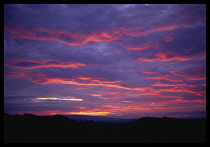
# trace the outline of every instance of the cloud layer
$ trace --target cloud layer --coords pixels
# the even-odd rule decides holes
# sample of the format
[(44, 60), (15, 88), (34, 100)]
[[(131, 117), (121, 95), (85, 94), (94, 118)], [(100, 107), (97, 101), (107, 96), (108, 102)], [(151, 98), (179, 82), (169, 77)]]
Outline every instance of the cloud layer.
[(196, 113), (199, 112), (204, 112), (206, 108), (206, 6), (202, 4), (151, 4), (147, 5), (143, 4), (83, 4), (5, 4), (4, 9), (4, 71), (5, 75), (4, 92), (4, 110), (9, 113), (15, 114), (32, 113), (42, 115), (46, 115), (58, 113), (63, 114), (73, 114), (107, 116), (126, 118), (134, 118), (146, 116), (155, 116), (160, 117), (164, 115), (176, 117), (205, 117), (205, 113)]

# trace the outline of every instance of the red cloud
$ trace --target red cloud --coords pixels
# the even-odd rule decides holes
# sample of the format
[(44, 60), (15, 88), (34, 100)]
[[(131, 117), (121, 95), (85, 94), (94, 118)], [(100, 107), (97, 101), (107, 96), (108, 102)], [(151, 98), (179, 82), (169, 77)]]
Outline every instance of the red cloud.
[(132, 50), (140, 50), (149, 49), (151, 47), (149, 46), (137, 47), (133, 47), (123, 46), (127, 49)]
[(91, 96), (97, 96), (95, 97), (99, 96), (102, 96), (102, 94), (91, 94)]
[[(62, 62), (52, 59), (41, 61), (42, 62), (36, 61), (25, 59), (14, 59), (6, 62), (8, 62), (8, 64), (7, 65), (18, 68), (26, 69), (43, 68), (57, 67), (62, 68), (77, 68), (81, 66), (86, 66), (86, 64), (80, 63), (66, 62)], [(26, 64), (24, 63), (30, 64), (26, 66), (22, 65), (21, 67), (20, 63)]]
[[(194, 94), (198, 96), (206, 97), (206, 91), (193, 91), (193, 88), (195, 87), (187, 87), (179, 86), (175, 86), (171, 88), (166, 88), (162, 89), (164, 88), (158, 89), (154, 89), (155, 94), (156, 93), (167, 92), (177, 92), (180, 93), (178, 92), (190, 93)], [(159, 87), (163, 87), (165, 86), (161, 86)], [(199, 85), (194, 85), (197, 86)]]
[(171, 25), (161, 26), (154, 26), (150, 29), (149, 30), (141, 31), (135, 30), (135, 28), (124, 28), (123, 31), (124, 29), (124, 34), (126, 35), (135, 36), (148, 35), (146, 34), (158, 31), (169, 31), (174, 30), (181, 27), (190, 27), (194, 25), (191, 24), (169, 24)]
[(86, 34), (79, 32), (75, 32), (73, 33), (68, 31), (62, 30), (52, 30), (44, 28), (41, 28), (27, 29), (21, 26), (16, 26), (16, 28), (13, 28), (5, 26), (4, 29), (8, 32), (9, 32), (10, 37), (17, 38), (21, 38), (37, 40), (46, 41), (56, 41), (64, 43), (71, 46), (79, 45), (83, 45), (91, 41), (97, 42), (110, 41), (114, 41), (120, 39), (121, 34), (122, 35), (120, 30), (118, 31), (112, 31), (110, 32), (106, 31), (102, 31), (94, 32), (90, 34)]
[[(123, 38), (121, 37), (126, 35), (131, 36), (140, 36), (157, 31), (165, 31), (172, 30), (176, 29), (180, 27), (189, 27), (193, 25), (183, 25), (171, 24), (173, 25), (163, 26), (155, 26), (151, 29), (145, 31), (141, 31), (137, 30), (136, 29), (131, 27), (127, 28), (115, 28), (115, 30), (102, 30), (93, 32), (89, 34), (82, 33), (81, 31), (75, 32), (71, 32), (64, 30), (53, 30), (45, 28), (37, 28), (29, 29), (25, 28), (22, 26), (17, 25), (14, 27), (6, 26), (5, 25), (4, 30), (8, 32), (10, 37), (17, 38), (21, 38), (37, 40), (46, 41), (56, 41), (64, 43), (71, 46), (82, 45), (86, 44), (86, 43), (91, 41), (98, 42), (108, 41), (109, 42), (113, 42), (117, 43), (116, 41)], [(151, 45), (146, 44), (146, 45), (138, 47), (134, 47), (126, 46), (127, 49), (134, 50), (141, 50), (146, 49), (151, 47)], [(156, 48), (160, 45), (158, 45), (152, 46)]]
[(144, 71), (139, 71), (142, 73), (146, 74), (150, 74), (159, 73), (157, 72)]
[(152, 42), (151, 40), (150, 42), (144, 43), (140, 45), (130, 44), (128, 43), (130, 42), (126, 42), (127, 43), (126, 44), (122, 44), (125, 43), (125, 42), (121, 43), (122, 42), (116, 42), (125, 48), (129, 50), (137, 50), (152, 49), (156, 49), (160, 47), (162, 45), (160, 44), (159, 44), (154, 41)]
[(174, 37), (175, 36), (166, 36), (165, 39), (165, 41), (169, 42), (173, 41)]
[(190, 75), (178, 74), (176, 70), (172, 70), (174, 71), (169, 71), (173, 76), (177, 76), (181, 77), (186, 78), (189, 80), (204, 80), (207, 78), (205, 77), (194, 77)]
[[(200, 85), (189, 85), (184, 83), (180, 83), (166, 84), (158, 82), (155, 84), (151, 85), (151, 87), (135, 87), (123, 86), (118, 83), (122, 81), (106, 81), (100, 78), (97, 79), (88, 77), (81, 77), (69, 79), (67, 78), (50, 78), (43, 74), (32, 74), (24, 72), (19, 72), (21, 73), (15, 72), (6, 72), (6, 76), (25, 78), (39, 84), (69, 84), (83, 86), (90, 86), (91, 88), (96, 86), (100, 86), (110, 88), (123, 89), (128, 90), (130, 91), (120, 92), (103, 92), (106, 94), (110, 94), (115, 96), (112, 98), (119, 98), (124, 94), (129, 93), (134, 96), (141, 95), (157, 95), (161, 97), (163, 97), (159, 94), (162, 92), (182, 92), (191, 93), (195, 94), (199, 96), (205, 97), (205, 91), (196, 91), (198, 92), (193, 91), (193, 88)], [(154, 88), (152, 87), (160, 87), (162, 88), (161, 89)], [(173, 87), (171, 88), (163, 88), (161, 87)], [(204, 84), (199, 84), (202, 85)]]
[(206, 103), (206, 100), (197, 99), (193, 100), (179, 99), (174, 100), (177, 102), (191, 102), (202, 103)]
[(171, 111), (178, 110), (188, 109), (192, 109), (196, 106), (187, 106), (189, 107), (183, 106), (168, 106), (168, 104), (178, 103), (178, 101), (170, 100), (172, 101), (162, 102), (149, 102), (147, 105), (141, 106), (133, 104), (132, 101), (122, 101), (125, 102), (120, 104), (120, 105), (113, 104), (105, 105), (101, 105), (100, 108), (92, 108), (80, 106), (76, 107), (74, 107), (74, 110), (52, 110), (32, 111), (26, 111), (28, 110), (22, 111), (8, 111), (8, 113), (13, 114), (19, 114), (21, 115), (25, 113), (29, 113), (37, 115), (51, 115), (60, 114), (64, 115), (75, 114), (83, 115), (102, 116), (110, 115), (115, 116), (121, 116), (126, 114), (128, 115), (134, 113), (139, 113), (139, 112), (143, 114), (146, 112), (148, 113), (161, 111), (161, 113), (165, 111), (163, 110), (173, 110)]
[(23, 78), (26, 76), (26, 72), (22, 71), (5, 71), (4, 77), (5, 76), (10, 77)]
[[(37, 40), (46, 41), (56, 41), (64, 43), (72, 46), (73, 45), (79, 45), (81, 41), (82, 38), (84, 38), (82, 34), (77, 33), (77, 34), (66, 31), (56, 31), (44, 28), (36, 28), (29, 30), (21, 26), (17, 26), (16, 28), (13, 28), (5, 26), (4, 29), (8, 32), (9, 32), (10, 37), (17, 38), (21, 38)], [(69, 39), (74, 41), (67, 41), (64, 39), (63, 39), (64, 37)]]
[(97, 79), (82, 77), (77, 78), (73, 79), (61, 78), (56, 78), (38, 77), (34, 78), (30, 77), (26, 77), (36, 83), (43, 84), (70, 84), (77, 85), (94, 86), (101, 86), (114, 88), (130, 90), (143, 91), (151, 90), (151, 87), (128, 87), (122, 86), (116, 83), (122, 82), (120, 81), (102, 81)]
[(176, 86), (181, 86), (186, 87), (184, 86), (191, 87), (195, 87), (198, 85), (188, 85), (184, 83), (168, 84), (160, 83), (160, 82), (159, 80), (156, 84), (150, 85), (153, 86), (158, 86), (162, 87), (169, 86), (173, 86), (178, 87)]
[(164, 76), (161, 76), (157, 77), (159, 76), (152, 77), (148, 77), (145, 79), (156, 79), (161, 80), (161, 79), (172, 82), (183, 82), (183, 80), (177, 79), (168, 78), (171, 76), (167, 75), (162, 75)]
[(196, 60), (204, 59), (207, 57), (203, 55), (191, 56), (175, 55), (175, 53), (173, 52), (166, 53), (162, 52), (160, 52), (155, 55), (157, 57), (153, 58), (149, 59), (150, 58), (138, 58), (137, 61), (169, 61), (176, 60), (185, 61), (189, 60), (198, 59)]

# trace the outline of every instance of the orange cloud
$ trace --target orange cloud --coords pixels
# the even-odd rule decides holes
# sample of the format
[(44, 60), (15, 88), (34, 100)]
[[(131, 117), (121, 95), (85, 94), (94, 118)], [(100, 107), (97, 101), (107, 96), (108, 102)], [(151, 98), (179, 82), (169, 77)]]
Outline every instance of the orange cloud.
[[(15, 72), (6, 72), (6, 76), (16, 77), (29, 79), (30, 80), (36, 83), (41, 84), (69, 84), (83, 86), (87, 86), (91, 88), (96, 86), (100, 86), (110, 88), (123, 89), (128, 90), (130, 91), (103, 91), (103, 93), (110, 95), (111, 95), (111, 99), (115, 99), (120, 98), (123, 96), (140, 96), (147, 95), (156, 96), (164, 98), (182, 98), (179, 96), (168, 96), (160, 94), (163, 92), (178, 92), (191, 93), (197, 95), (197, 96), (206, 97), (206, 91), (194, 91), (193, 89), (197, 86), (203, 85), (204, 84), (190, 85), (189, 85), (185, 83), (177, 83), (169, 84), (161, 83), (160, 81), (150, 86), (152, 87), (135, 87), (123, 86), (118, 83), (122, 81), (106, 81), (102, 79), (98, 79), (87, 77), (81, 77), (69, 79), (65, 78), (50, 78), (43, 74), (31, 74), (27, 72)], [(92, 94), (92, 96), (100, 96), (103, 94)], [(169, 77), (159, 77), (163, 79), (168, 78)], [(75, 89), (77, 90), (81, 90), (81, 88), (79, 89)], [(154, 79), (154, 77), (151, 78)]]
[[(170, 110), (174, 111), (175, 110), (192, 109), (196, 107), (197, 106), (176, 106), (178, 105), (174, 106), (168, 104), (179, 103), (182, 101), (184, 102), (188, 102), (184, 100), (169, 100), (171, 101), (159, 102), (145, 102), (144, 105), (141, 105), (133, 103), (130, 101), (124, 101), (123, 103), (119, 104), (109, 104), (101, 105), (100, 108), (92, 108), (80, 106), (76, 107), (74, 107), (74, 110), (53, 110), (35, 111), (11, 111), (8, 113), (14, 114), (18, 114), (31, 113), (37, 115), (51, 115), (60, 114), (64, 115), (75, 114), (82, 115), (101, 116), (107, 116), (105, 115), (114, 116), (118, 116), (127, 115), (135, 113), (146, 113), (157, 112), (160, 110), (161, 112)], [(198, 101), (200, 100), (194, 100), (190, 102), (193, 102)], [(201, 101), (200, 101), (201, 103), (205, 103)]]
[(99, 109), (95, 109), (93, 110), (86, 111), (72, 112), (68, 112), (67, 114), (81, 115), (97, 116), (104, 116), (112, 113), (104, 111), (99, 111)]
[(91, 41), (96, 42), (102, 42), (106, 41), (111, 42), (117, 40), (121, 39), (120, 38), (120, 35), (113, 32), (107, 33), (109, 32), (102, 31), (104, 32), (95, 32), (84, 37), (86, 38), (80, 43), (82, 44), (86, 44), (86, 43)]
[[(81, 66), (86, 66), (86, 64), (80, 63), (66, 62), (62, 62), (52, 59), (45, 60), (41, 62), (37, 61), (30, 60), (26, 59), (14, 59), (6, 62), (8, 62), (8, 64), (7, 65), (18, 68), (26, 69), (43, 68), (57, 67), (58, 68), (77, 68)], [(30, 65), (27, 66), (25, 66), (17, 65), (21, 63), (26, 63)]]
[[(155, 94), (156, 93), (167, 92), (176, 92), (180, 93), (178, 92), (190, 93), (194, 94), (198, 96), (206, 97), (206, 91), (193, 91), (193, 88), (192, 90), (193, 87), (185, 87), (179, 86), (181, 87), (177, 86), (172, 87), (174, 88), (170, 88), (158, 89), (154, 89)], [(196, 84), (195, 86), (197, 86)]]
[(102, 96), (102, 94), (90, 94), (93, 96)]
[[(96, 79), (88, 77), (81, 77), (69, 79), (67, 78), (48, 78), (46, 75), (42, 74), (25, 74), (24, 77), (36, 83), (41, 84), (69, 84), (83, 86), (90, 86), (91, 88), (96, 86), (100, 86), (110, 88), (123, 89), (128, 90), (130, 91), (120, 91), (116, 92), (112, 91), (113, 92), (107, 91), (103, 91), (103, 93), (107, 94), (112, 95), (112, 99), (120, 98), (127, 93), (133, 96), (144, 95), (159, 95), (157, 96), (166, 98), (166, 96), (162, 96), (158, 93), (165, 92), (182, 92), (191, 93), (195, 94), (199, 96), (205, 97), (205, 91), (199, 91), (195, 92), (192, 88), (194, 88), (200, 85), (190, 85), (183, 83), (178, 83), (168, 84), (160, 83), (160, 81), (154, 84), (149, 87), (133, 87), (123, 86), (117, 83), (122, 82), (120, 81), (105, 81), (102, 79)], [(164, 88), (158, 89), (152, 87), (173, 87), (171, 88)], [(177, 98), (179, 97), (175, 97), (171, 96), (171, 98)], [(92, 96), (96, 96), (96, 94), (92, 94)]]
[(146, 74), (150, 74), (159, 73), (157, 72), (144, 71), (139, 71), (142, 73)]
[(191, 109), (194, 107), (178, 106), (169, 106), (167, 105), (176, 102), (174, 101), (168, 101), (166, 102), (149, 102), (148, 105), (144, 106), (139, 106), (133, 105), (129, 102), (125, 102), (120, 105), (102, 105), (101, 108), (91, 108), (93, 109), (86, 107), (77, 107), (78, 110), (76, 110), (69, 112), (65, 112), (65, 114), (78, 114), (83, 115), (102, 116), (110, 115), (114, 116), (121, 116), (127, 114), (127, 115), (131, 113), (143, 113), (147, 112), (148, 113), (156, 111), (161, 110), (162, 113), (165, 109), (168, 113), (168, 110), (176, 110)]
[(109, 110), (99, 109), (95, 108), (91, 108), (79, 106), (80, 107), (74, 107), (78, 110), (75, 110), (67, 113), (70, 114), (84, 115), (97, 116), (102, 116), (106, 115), (113, 114), (113, 112)]
[(199, 103), (197, 102), (202, 103), (206, 103), (206, 100), (197, 99), (193, 100), (179, 99), (174, 100), (177, 102), (194, 102)]
[(31, 80), (36, 83), (43, 84), (70, 84), (77, 85), (94, 86), (101, 86), (114, 88), (130, 90), (143, 91), (147, 91), (153, 89), (150, 87), (130, 87), (122, 86), (116, 83), (121, 82), (122, 81), (104, 81), (97, 79), (82, 77), (77, 78), (73, 79), (61, 78), (52, 78), (42, 77), (44, 76), (39, 77), (39, 76), (35, 79), (29, 76), (27, 76), (28, 79)]
[(8, 113), (15, 114), (20, 114), (29, 113), (37, 115), (54, 115), (56, 114), (69, 115), (73, 114), (82, 115), (99, 116), (105, 116), (103, 115), (114, 114), (109, 110), (110, 111), (106, 111), (103, 109), (97, 109), (91, 108), (93, 109), (86, 107), (75, 107), (76, 110), (70, 110), (72, 111), (66, 110), (51, 110), (37, 111), (39, 112), (35, 111), (11, 111)]
[(123, 101), (121, 102), (128, 103), (132, 103), (132, 101)]
[(150, 102), (150, 104), (148, 105), (153, 106), (164, 106), (168, 103), (166, 102)]

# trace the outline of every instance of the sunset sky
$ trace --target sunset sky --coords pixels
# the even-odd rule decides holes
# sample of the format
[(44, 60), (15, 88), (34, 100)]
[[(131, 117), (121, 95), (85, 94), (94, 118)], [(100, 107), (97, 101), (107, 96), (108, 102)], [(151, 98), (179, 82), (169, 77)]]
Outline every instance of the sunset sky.
[(185, 118), (194, 117), (198, 118), (202, 117), (206, 117), (206, 4), (200, 4), (82, 4), (6, 4), (4, 7), (4, 111), (10, 114), (17, 114), (32, 113), (37, 115), (70, 114), (103, 116), (123, 118), (156, 117), (160, 117), (164, 116)]

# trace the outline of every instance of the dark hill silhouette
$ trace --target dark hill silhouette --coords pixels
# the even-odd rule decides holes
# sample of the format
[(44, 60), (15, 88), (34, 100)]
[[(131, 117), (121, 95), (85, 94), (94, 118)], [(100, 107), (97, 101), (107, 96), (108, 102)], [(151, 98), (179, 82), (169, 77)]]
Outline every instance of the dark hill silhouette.
[(115, 118), (100, 116), (96, 116), (80, 115), (64, 115), (65, 117), (75, 120), (80, 121), (78, 120), (84, 121), (88, 121), (92, 120), (93, 121), (105, 122), (109, 123), (107, 122), (114, 123), (121, 123), (128, 122), (136, 120), (137, 119), (123, 119)]
[(163, 143), (167, 142), (172, 143), (180, 142), (189, 143), (204, 143), (206, 140), (206, 119), (184, 119), (166, 118), (168, 117), (160, 118), (152, 118), (148, 117), (139, 119), (131, 122), (121, 123), (109, 123), (90, 121), (77, 121), (73, 120), (61, 115), (54, 115), (53, 117), (47, 116), (37, 116), (32, 114), (16, 115), (12, 116), (6, 113), (4, 115), (4, 142), (9, 143), (19, 143), (40, 143), (44, 142), (51, 143), (114, 143), (130, 143), (153, 142), (158, 142)]

